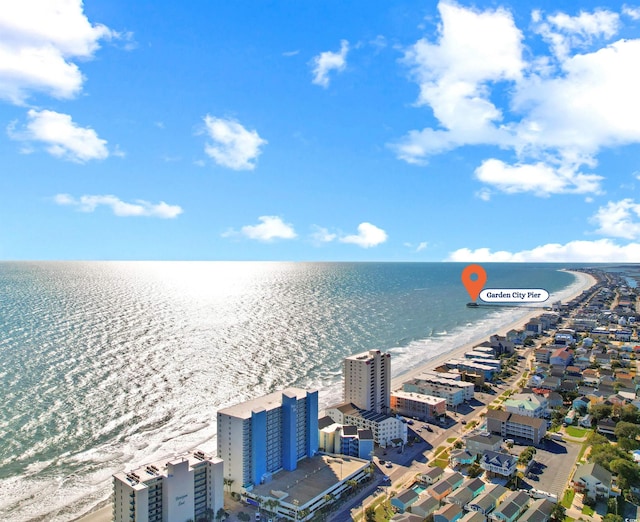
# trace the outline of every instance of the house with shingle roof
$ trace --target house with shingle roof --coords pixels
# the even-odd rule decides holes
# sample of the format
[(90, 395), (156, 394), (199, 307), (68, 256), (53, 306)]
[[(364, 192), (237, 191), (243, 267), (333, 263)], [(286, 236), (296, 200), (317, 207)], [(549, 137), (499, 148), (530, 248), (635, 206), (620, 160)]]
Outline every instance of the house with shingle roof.
[(612, 479), (612, 474), (603, 467), (596, 463), (583, 464), (577, 468), (572, 480), (573, 489), (577, 492), (586, 494), (589, 498), (596, 499), (606, 499), (611, 495)]
[(554, 508), (554, 503), (546, 499), (538, 499), (531, 503), (530, 507), (526, 510), (518, 520), (518, 522), (547, 522), (551, 519), (551, 514)]
[(490, 451), (487, 451), (481, 456), (480, 463), (481, 468), (489, 472), (505, 477), (511, 477), (516, 471), (517, 457), (508, 454)]
[(504, 522), (514, 522), (527, 509), (530, 499), (530, 497), (525, 493), (521, 491), (512, 491), (499, 505), (491, 515), (490, 518)]
[(411, 506), (411, 512), (424, 518), (433, 513), (440, 507), (440, 502), (432, 496), (428, 495), (422, 495), (416, 503)]
[(496, 484), (487, 484), (485, 487), (485, 491), (466, 505), (465, 508), (470, 511), (476, 511), (486, 516), (493, 511), (496, 507), (510, 492), (508, 489), (503, 486)]

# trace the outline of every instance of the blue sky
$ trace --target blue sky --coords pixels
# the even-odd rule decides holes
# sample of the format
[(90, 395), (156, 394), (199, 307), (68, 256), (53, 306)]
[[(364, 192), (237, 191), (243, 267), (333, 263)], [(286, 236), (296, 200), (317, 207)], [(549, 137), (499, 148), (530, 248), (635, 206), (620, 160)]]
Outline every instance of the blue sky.
[(85, 5), (73, 0), (24, 0), (0, 11), (0, 259), (107, 259), (489, 261), (588, 261), (637, 262), (640, 258), (640, 202), (635, 194), (640, 178), (640, 4), (581, 2), (484, 2), (276, 2), (129, 2), (96, 0)]

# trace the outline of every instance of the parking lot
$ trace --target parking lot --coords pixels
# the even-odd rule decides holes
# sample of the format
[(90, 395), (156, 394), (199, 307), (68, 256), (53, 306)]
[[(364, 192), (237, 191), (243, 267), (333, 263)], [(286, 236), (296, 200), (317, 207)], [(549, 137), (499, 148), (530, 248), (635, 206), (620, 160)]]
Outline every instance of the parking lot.
[[(534, 457), (535, 464), (530, 471), (534, 478), (524, 478), (524, 488), (529, 487), (555, 494), (561, 499), (568, 479), (577, 458), (581, 445), (576, 443), (566, 442), (547, 441), (545, 448), (536, 448), (536, 453)], [(527, 446), (517, 446), (513, 448), (518, 453)]]

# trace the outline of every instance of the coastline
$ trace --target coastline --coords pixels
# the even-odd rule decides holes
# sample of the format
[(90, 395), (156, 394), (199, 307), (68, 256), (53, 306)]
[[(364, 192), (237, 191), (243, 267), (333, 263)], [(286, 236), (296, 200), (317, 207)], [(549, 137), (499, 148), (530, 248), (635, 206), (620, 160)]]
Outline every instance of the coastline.
[[(462, 358), (465, 352), (469, 351), (475, 346), (487, 340), (488, 336), (481, 336), (460, 346), (454, 347), (434, 357), (419, 363), (418, 366), (393, 377), (391, 381), (391, 390), (394, 391), (401, 389), (404, 382), (416, 377), (425, 371), (434, 369), (444, 364), (449, 360), (453, 358)], [(578, 279), (564, 290), (551, 295), (549, 300), (566, 302), (571, 300), (595, 285), (598, 281), (588, 273), (566, 270)], [(545, 313), (544, 307), (539, 309), (528, 309), (523, 316), (505, 325), (493, 334), (504, 336), (509, 331), (513, 329), (522, 329), (529, 320)]]
[[(402, 383), (415, 377), (423, 372), (440, 366), (450, 359), (462, 357), (465, 352), (470, 350), (478, 344), (489, 339), (485, 334), (459, 346), (454, 346), (450, 349), (426, 360), (417, 362), (417, 366), (393, 377), (391, 381), (391, 391), (401, 389)], [(596, 284), (596, 279), (592, 276), (583, 272), (566, 270), (575, 276), (576, 280), (564, 290), (553, 294), (549, 300), (566, 302), (571, 300)], [(74, 519), (74, 522), (111, 522), (113, 505), (111, 499), (107, 499), (94, 506), (92, 510)], [(544, 307), (536, 309), (528, 309), (521, 317), (510, 322), (493, 333), (504, 336), (510, 329), (520, 329), (531, 319), (545, 313)]]

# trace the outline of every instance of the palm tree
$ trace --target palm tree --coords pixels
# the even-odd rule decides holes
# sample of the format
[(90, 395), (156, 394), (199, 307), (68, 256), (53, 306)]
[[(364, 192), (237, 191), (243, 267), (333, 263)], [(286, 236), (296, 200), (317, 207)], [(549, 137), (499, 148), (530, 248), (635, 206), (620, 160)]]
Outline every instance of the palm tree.
[(235, 479), (228, 478), (223, 478), (224, 487), (225, 486), (227, 486), (230, 493), (231, 486), (233, 484), (234, 480)]

